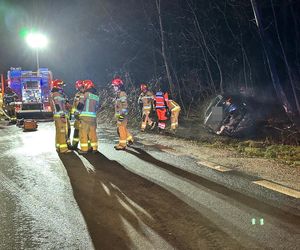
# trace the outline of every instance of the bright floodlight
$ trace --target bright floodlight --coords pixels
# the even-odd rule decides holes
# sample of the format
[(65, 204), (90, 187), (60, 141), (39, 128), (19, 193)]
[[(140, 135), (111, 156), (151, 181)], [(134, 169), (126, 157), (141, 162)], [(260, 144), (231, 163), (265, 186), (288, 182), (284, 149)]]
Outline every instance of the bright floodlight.
[(48, 40), (46, 36), (42, 34), (38, 33), (29, 33), (26, 37), (25, 39), (27, 43), (30, 47), (38, 49), (39, 48), (43, 48), (47, 46), (48, 42)]

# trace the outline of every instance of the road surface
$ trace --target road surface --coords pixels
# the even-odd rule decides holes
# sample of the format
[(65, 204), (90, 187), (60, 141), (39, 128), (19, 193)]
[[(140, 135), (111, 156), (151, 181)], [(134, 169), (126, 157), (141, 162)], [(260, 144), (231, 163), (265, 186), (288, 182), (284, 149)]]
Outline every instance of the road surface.
[(54, 123), (49, 123), (39, 123), (38, 132), (24, 132), (16, 126), (4, 127), (0, 128), (0, 249), (187, 249), (300, 249), (300, 231), (299, 200), (266, 189), (253, 184), (252, 177), (235, 172), (219, 172), (200, 165), (189, 156), (166, 152), (164, 145), (145, 145), (138, 139), (136, 145), (126, 151), (115, 151), (112, 146), (117, 142), (116, 128), (99, 128), (99, 153), (79, 156), (76, 152), (58, 155), (54, 146)]

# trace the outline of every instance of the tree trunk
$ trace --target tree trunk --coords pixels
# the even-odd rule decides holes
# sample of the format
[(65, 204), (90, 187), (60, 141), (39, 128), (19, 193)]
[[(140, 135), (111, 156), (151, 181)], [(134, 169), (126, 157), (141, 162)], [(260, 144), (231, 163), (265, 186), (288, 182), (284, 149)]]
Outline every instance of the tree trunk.
[(204, 46), (204, 47), (208, 53), (208, 54), (211, 58), (216, 64), (219, 72), (220, 80), (219, 84), (219, 88), (222, 94), (224, 92), (223, 85), (223, 78), (221, 68), (219, 63), (217, 57), (213, 55), (207, 43), (203, 32), (196, 14), (194, 9), (189, 1), (187, 1), (190, 8), (193, 14), (195, 22), (201, 37), (202, 42)]
[(292, 89), (296, 105), (297, 110), (299, 115), (300, 115), (300, 107), (299, 102), (296, 91), (295, 87), (294, 82), (291, 71), (290, 66), (289, 66), (285, 51), (284, 50), (282, 42), (280, 37), (278, 28), (277, 23), (275, 12), (274, 8), (273, 1), (271, 0), (272, 9), (274, 18), (276, 32), (279, 43), (286, 67), (289, 79)]
[[(282, 105), (291, 121), (294, 121), (293, 112), (291, 105), (290, 105), (280, 83), (273, 57), (269, 47), (267, 46), (266, 42), (266, 38), (263, 27), (262, 28), (262, 23), (260, 14), (256, 0), (251, 0), (252, 7), (254, 14), (259, 33), (266, 58), (268, 65), (274, 89), (279, 100), (281, 101)], [(299, 124), (296, 125), (299, 126)]]
[(161, 12), (161, 2), (160, 0), (156, 0), (156, 5), (158, 13), (159, 22), (161, 39), (161, 48), (162, 56), (164, 61), (167, 77), (170, 90), (171, 95), (174, 96), (174, 87), (171, 76), (166, 53), (165, 46), (165, 37), (162, 23)]

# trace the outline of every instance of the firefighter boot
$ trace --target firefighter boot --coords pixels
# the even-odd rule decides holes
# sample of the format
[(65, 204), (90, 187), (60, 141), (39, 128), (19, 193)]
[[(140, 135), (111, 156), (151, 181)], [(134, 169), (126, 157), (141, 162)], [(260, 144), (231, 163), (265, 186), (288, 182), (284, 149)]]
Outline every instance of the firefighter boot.
[(127, 147), (119, 144), (118, 144), (113, 147), (117, 150), (125, 150), (126, 148)]
[(78, 154), (83, 155), (88, 153), (88, 151), (84, 151), (80, 149), (77, 150)]
[(153, 130), (156, 126), (157, 123), (156, 122), (152, 122), (152, 125), (150, 126), (150, 130)]
[(174, 135), (176, 134), (176, 129), (171, 129), (170, 132), (173, 136)]

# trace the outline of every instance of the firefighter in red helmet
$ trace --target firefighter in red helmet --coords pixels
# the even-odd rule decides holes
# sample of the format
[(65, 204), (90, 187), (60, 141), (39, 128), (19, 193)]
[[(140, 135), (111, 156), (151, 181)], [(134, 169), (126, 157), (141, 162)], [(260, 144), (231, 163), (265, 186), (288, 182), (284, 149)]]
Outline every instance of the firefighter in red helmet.
[[(77, 80), (75, 83), (75, 87), (78, 92), (75, 94), (71, 111), (71, 115), (74, 115), (75, 112), (79, 103), (84, 97), (84, 89), (83, 80)], [(76, 149), (78, 148), (79, 140), (79, 135), (80, 121), (78, 116), (77, 116), (74, 122), (74, 130), (72, 142), (72, 149)]]
[(153, 122), (149, 116), (153, 107), (154, 100), (154, 96), (152, 92), (149, 89), (147, 84), (143, 83), (140, 85), (141, 91), (141, 93), (138, 99), (138, 103), (141, 104), (142, 104), (142, 115), (141, 132), (144, 132), (146, 128), (147, 124), (149, 125), (152, 130), (155, 126), (155, 122)]
[(99, 96), (92, 80), (84, 80), (82, 84), (83, 84), (83, 89), (84, 93), (77, 106), (77, 111), (75, 112), (75, 116), (80, 119), (79, 133), (80, 147), (79, 153), (84, 154), (88, 152), (97, 152), (98, 148), (98, 142), (96, 130), (97, 126), (97, 112), (99, 105)]
[(129, 131), (128, 131), (127, 127), (128, 117), (127, 119), (128, 112), (128, 108), (127, 97), (122, 79), (118, 77), (117, 77), (112, 80), (112, 85), (116, 94), (115, 105), (115, 116), (117, 120), (117, 128), (119, 136), (119, 143), (113, 147), (117, 150), (122, 150), (126, 149), (126, 146), (129, 145), (133, 144), (133, 138)]
[(50, 95), (51, 102), (50, 102), (53, 112), (53, 116), (55, 124), (56, 130), (56, 139), (55, 141), (56, 145), (56, 149), (58, 153), (67, 153), (71, 151), (69, 150), (68, 149), (69, 145), (68, 144), (68, 130), (69, 126), (68, 119), (68, 112), (66, 108), (66, 97), (63, 91), (64, 82), (61, 80), (57, 79), (52, 81), (52, 85), (51, 96)]

